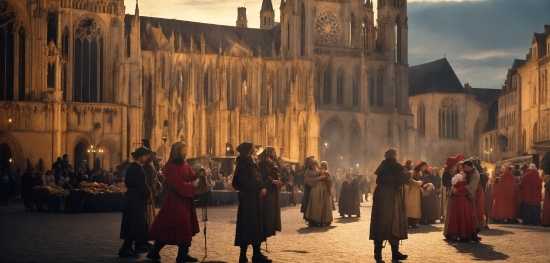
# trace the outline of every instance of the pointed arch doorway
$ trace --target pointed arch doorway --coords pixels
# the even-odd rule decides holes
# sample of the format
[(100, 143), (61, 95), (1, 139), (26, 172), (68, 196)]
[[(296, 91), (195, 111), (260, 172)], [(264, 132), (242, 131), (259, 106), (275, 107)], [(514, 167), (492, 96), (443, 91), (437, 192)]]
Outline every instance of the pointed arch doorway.
[(13, 162), (13, 158), (11, 149), (10, 148), (6, 143), (2, 143), (1, 145), (0, 143), (0, 173), (4, 173), (4, 170), (9, 172), (11, 168)]
[(74, 167), (74, 171), (78, 171), (81, 165), (84, 160), (88, 160), (89, 158), (87, 150), (88, 150), (88, 146), (84, 143), (82, 142), (78, 142), (74, 150)]

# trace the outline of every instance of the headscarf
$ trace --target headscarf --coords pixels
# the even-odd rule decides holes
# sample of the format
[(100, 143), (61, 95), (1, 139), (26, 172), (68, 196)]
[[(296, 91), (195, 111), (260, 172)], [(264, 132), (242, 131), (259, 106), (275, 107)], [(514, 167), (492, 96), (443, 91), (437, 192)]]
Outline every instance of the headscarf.
[(314, 164), (318, 164), (318, 161), (312, 156), (311, 156), (307, 158), (305, 164), (306, 165), (305, 170), (310, 169), (310, 167)]
[[(267, 146), (263, 152), (258, 155), (258, 158), (262, 161), (266, 161), (266, 159), (270, 159), (271, 153), (276, 149), (272, 146)], [(273, 160), (271, 161), (276, 161), (274, 160)]]
[(175, 160), (175, 159), (179, 157), (183, 159), (180, 155), (180, 148), (187, 145), (184, 141), (179, 141), (172, 144), (170, 155), (168, 162), (171, 162)]

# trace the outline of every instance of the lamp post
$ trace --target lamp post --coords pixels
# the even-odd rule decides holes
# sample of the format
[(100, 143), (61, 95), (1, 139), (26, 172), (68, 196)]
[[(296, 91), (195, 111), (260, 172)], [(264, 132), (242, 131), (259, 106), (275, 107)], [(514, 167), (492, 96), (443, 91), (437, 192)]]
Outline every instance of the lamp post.
[(328, 143), (325, 142), (324, 147), (325, 145), (323, 152), (323, 161), (326, 161), (326, 151), (328, 147)]
[(341, 169), (343, 170), (344, 169), (343, 162), (343, 156), (340, 156), (341, 162)]
[(104, 158), (103, 154), (104, 150), (103, 149), (99, 149), (98, 152), (99, 153), (101, 157), (101, 161), (100, 168), (101, 169), (103, 170), (104, 164)]

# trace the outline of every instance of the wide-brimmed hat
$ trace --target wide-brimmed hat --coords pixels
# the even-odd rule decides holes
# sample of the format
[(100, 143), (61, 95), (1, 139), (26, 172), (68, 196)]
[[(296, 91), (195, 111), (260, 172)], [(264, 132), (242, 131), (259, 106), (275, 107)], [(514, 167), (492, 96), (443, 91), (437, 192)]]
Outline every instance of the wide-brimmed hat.
[(146, 147), (142, 146), (138, 148), (133, 152), (132, 151), (131, 156), (135, 159), (136, 159), (142, 156), (151, 154), (151, 150)]
[(464, 154), (459, 154), (458, 156), (454, 157), (448, 157), (445, 164), (445, 169), (448, 169), (454, 166), (460, 162), (464, 158)]
[(421, 160), (419, 160), (413, 169), (416, 170), (423, 165), (427, 165), (427, 163), (425, 161)]
[(252, 142), (243, 142), (235, 149), (242, 155), (247, 155), (251, 151), (254, 146)]

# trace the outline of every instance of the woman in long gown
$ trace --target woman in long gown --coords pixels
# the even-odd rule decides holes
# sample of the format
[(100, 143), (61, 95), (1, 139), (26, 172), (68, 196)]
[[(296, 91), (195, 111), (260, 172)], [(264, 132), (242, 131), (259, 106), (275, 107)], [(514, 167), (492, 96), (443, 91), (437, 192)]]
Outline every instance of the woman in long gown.
[(440, 207), (439, 205), (440, 201), (440, 197), (439, 190), (441, 186), (441, 180), (439, 176), (437, 168), (432, 168), (430, 172), (425, 174), (423, 180), (423, 184), (426, 186), (422, 194), (421, 211), (421, 222), (429, 224), (435, 224), (436, 220), (440, 219)]
[(476, 230), (476, 223), (473, 209), (471, 202), (468, 198), (469, 192), (466, 188), (468, 181), (458, 174), (452, 178), (453, 189), (457, 189), (457, 194), (453, 194), (451, 198), (452, 200), (451, 207), (448, 216), (448, 220), (447, 235), (452, 239), (460, 239), (461, 241), (468, 242), (472, 240), (472, 235)]
[(358, 182), (357, 178), (353, 178), (351, 173), (347, 172), (345, 175), (347, 179), (343, 181), (338, 204), (339, 208), (339, 213), (341, 217), (355, 215), (360, 218), (360, 210), (359, 191)]
[[(329, 226), (333, 220), (332, 211), (332, 204), (330, 192), (330, 176), (327, 171), (328, 167), (321, 165), (321, 170), (318, 170), (318, 162), (311, 157), (306, 163), (308, 169), (305, 174), (305, 182), (310, 188), (308, 204), (306, 212), (304, 216), (310, 226)], [(326, 165), (326, 162), (322, 163)]]

